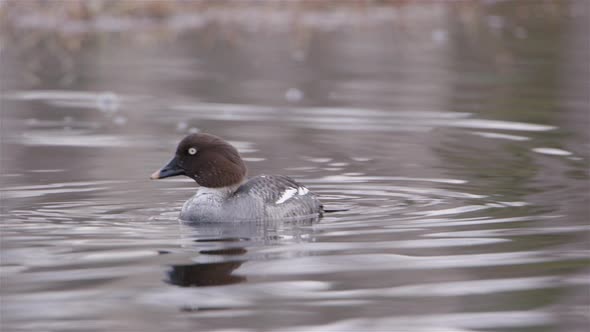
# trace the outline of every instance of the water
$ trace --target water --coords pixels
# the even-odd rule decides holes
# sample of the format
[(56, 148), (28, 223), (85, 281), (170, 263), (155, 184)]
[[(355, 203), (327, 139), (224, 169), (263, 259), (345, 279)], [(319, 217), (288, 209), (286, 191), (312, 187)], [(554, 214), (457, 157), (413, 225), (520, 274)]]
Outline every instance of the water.
[[(6, 35), (1, 59), (2, 79), (2, 262), (1, 327), (7, 331), (203, 330), (220, 331), (582, 331), (588, 327), (589, 286), (588, 69), (587, 27), (588, 7), (584, 2), (541, 2), (477, 4), (414, 4), (377, 9), (341, 8), (332, 12), (310, 10), (295, 21), (284, 11), (231, 9), (227, 16), (172, 15), (162, 21), (98, 20), (95, 25), (73, 22), (55, 26), (23, 17)], [(318, 193), (328, 208), (346, 210), (327, 214), (318, 224), (270, 222), (229, 225), (181, 225), (176, 220), (182, 203), (196, 190), (193, 182), (182, 179), (149, 181), (148, 176), (170, 158), (179, 139), (189, 132), (209, 132), (226, 138), (241, 151), (251, 174), (288, 174)]]

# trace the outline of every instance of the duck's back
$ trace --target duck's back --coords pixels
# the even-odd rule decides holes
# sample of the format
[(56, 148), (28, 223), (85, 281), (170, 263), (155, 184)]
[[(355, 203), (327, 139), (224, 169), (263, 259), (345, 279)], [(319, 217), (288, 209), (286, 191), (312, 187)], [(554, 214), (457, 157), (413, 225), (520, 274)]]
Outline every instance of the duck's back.
[(261, 175), (251, 178), (237, 188), (200, 188), (195, 195), (184, 204), (180, 215), (180, 219), (187, 222), (234, 222), (258, 220), (315, 220), (323, 214), (322, 205), (317, 196), (308, 189), (287, 176), (275, 175)]
[[(243, 208), (245, 215), (249, 215), (257, 219), (284, 219), (316, 217), (322, 215), (322, 205), (317, 196), (304, 186), (298, 183), (289, 177), (280, 175), (262, 175), (250, 178), (247, 182), (240, 186), (232, 196), (231, 199), (237, 206)], [(251, 208), (257, 209), (252, 212)], [(248, 206), (240, 206), (246, 204)]]

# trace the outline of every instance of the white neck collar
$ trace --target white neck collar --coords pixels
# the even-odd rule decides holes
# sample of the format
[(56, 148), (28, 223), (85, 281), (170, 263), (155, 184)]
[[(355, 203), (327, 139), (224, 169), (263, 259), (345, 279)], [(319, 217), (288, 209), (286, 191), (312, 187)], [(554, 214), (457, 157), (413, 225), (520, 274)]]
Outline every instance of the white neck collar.
[(209, 195), (221, 198), (226, 198), (233, 194), (242, 184), (243, 183), (237, 183), (239, 184), (229, 186), (214, 188), (206, 187), (202, 187), (202, 186), (198, 188), (197, 193), (198, 196), (203, 195)]

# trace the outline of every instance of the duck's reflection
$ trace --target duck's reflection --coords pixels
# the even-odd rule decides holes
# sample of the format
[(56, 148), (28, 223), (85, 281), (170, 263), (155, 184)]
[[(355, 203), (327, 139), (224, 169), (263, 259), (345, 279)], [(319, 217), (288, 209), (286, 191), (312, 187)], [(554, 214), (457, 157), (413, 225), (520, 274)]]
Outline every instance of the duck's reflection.
[(196, 287), (225, 285), (238, 283), (246, 280), (246, 278), (242, 276), (238, 276), (231, 274), (234, 270), (241, 266), (243, 261), (239, 261), (235, 262), (207, 263), (198, 263), (186, 265), (174, 265), (168, 272), (168, 277), (166, 281), (177, 286), (185, 287), (196, 286)]
[(235, 272), (243, 263), (250, 259), (247, 248), (263, 245), (271, 245), (276, 242), (303, 241), (309, 241), (312, 228), (299, 226), (309, 226), (311, 223), (290, 223), (286, 224), (268, 223), (247, 223), (223, 225), (218, 224), (180, 225), (181, 246), (192, 253), (198, 253), (198, 255), (191, 258), (195, 263), (173, 265), (168, 269), (165, 282), (182, 287), (198, 287), (228, 285), (247, 281), (246, 277)]

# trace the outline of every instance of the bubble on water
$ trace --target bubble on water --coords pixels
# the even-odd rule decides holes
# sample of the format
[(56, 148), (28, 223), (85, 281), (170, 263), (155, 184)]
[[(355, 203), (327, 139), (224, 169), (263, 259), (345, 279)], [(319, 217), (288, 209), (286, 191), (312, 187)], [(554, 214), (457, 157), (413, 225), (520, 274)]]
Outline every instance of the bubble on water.
[(541, 147), (539, 148), (535, 148), (531, 150), (533, 151), (542, 154), (560, 156), (568, 156), (572, 155), (572, 153), (568, 151), (560, 149), (554, 148), (549, 148)]
[(64, 131), (70, 131), (73, 129), (69, 126), (65, 126), (64, 129)]
[(111, 92), (106, 92), (99, 95), (98, 94), (97, 101), (96, 99), (98, 109), (104, 112), (117, 112), (119, 108), (119, 97), (115, 94)]
[(432, 40), (437, 43), (440, 44), (441, 44), (445, 43), (448, 39), (448, 32), (444, 30), (440, 29), (439, 29), (432, 31), (431, 36)]
[(37, 125), (39, 122), (39, 120), (35, 118), (31, 118), (26, 120), (26, 124), (30, 126)]
[(188, 130), (189, 134), (193, 134), (201, 132), (199, 131), (201, 130), (195, 127), (192, 127)]
[(520, 39), (524, 39), (527, 38), (528, 34), (526, 30), (522, 27), (517, 27), (514, 31), (514, 36)]
[(285, 99), (290, 102), (296, 102), (300, 101), (303, 97), (303, 92), (300, 90), (296, 88), (291, 88), (287, 90), (285, 94)]
[(188, 123), (183, 121), (177, 123), (176, 130), (181, 132), (185, 131), (188, 127)]
[(65, 116), (67, 117), (64, 117), (63, 121), (66, 123), (70, 123), (73, 122), (73, 117), (69, 116)]
[(500, 16), (492, 15), (491, 15), (487, 17), (487, 23), (490, 28), (495, 29), (500, 29), (504, 27), (504, 18)]
[(305, 52), (301, 50), (296, 50), (291, 53), (291, 58), (295, 61), (302, 62), (305, 60), (306, 56)]
[(126, 117), (122, 116), (116, 116), (113, 120), (113, 122), (115, 125), (122, 126), (126, 124), (128, 120), (127, 119)]

